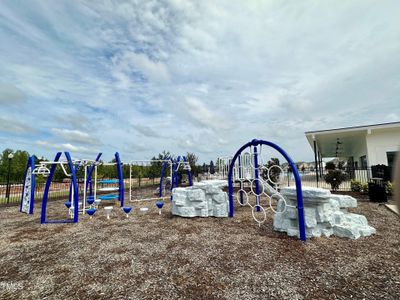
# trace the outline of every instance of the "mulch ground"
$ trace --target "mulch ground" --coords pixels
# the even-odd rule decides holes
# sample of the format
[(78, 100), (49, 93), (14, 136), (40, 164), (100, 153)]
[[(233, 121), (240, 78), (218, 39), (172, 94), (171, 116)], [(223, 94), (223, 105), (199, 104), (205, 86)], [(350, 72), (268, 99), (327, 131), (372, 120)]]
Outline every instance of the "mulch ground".
[[(98, 211), (92, 220), (82, 215), (78, 224), (54, 224), (40, 225), (40, 204), (36, 205), (34, 216), (19, 213), (17, 207), (0, 207), (0, 299), (351, 299), (400, 299), (400, 218), (381, 205), (360, 199), (359, 204), (352, 212), (364, 214), (371, 225), (378, 230), (375, 236), (351, 240), (334, 237), (310, 239), (305, 243), (273, 231), (271, 217), (265, 226), (260, 227), (252, 220), (250, 208), (237, 208), (234, 219), (200, 218), (189, 219), (171, 216), (168, 202), (160, 217), (154, 204), (149, 203), (150, 211), (145, 215), (138, 215), (138, 204), (128, 219), (119, 208), (115, 207), (111, 220), (107, 220), (104, 211)], [(63, 201), (49, 202), (49, 216), (56, 218), (67, 217)]]

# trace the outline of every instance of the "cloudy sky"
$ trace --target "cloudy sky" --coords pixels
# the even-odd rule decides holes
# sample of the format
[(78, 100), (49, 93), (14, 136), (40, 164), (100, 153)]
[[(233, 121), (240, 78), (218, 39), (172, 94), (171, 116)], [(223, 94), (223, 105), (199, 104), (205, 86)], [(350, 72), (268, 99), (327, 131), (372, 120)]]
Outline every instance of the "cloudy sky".
[(196, 1), (161, 0), (147, 1), (9, 1), (1, 0), (0, 8), (0, 148), (24, 149), (41, 156), (52, 157), (57, 150), (70, 150), (74, 157), (91, 157), (101, 150), (109, 160), (115, 151), (120, 151), (123, 160), (147, 159), (165, 149), (176, 154), (197, 153), (201, 162), (232, 154), (243, 144), (254, 138), (269, 140), (282, 146), (296, 161), (313, 159), (313, 155), (304, 135), (304, 131), (388, 122), (400, 120), (400, 1)]

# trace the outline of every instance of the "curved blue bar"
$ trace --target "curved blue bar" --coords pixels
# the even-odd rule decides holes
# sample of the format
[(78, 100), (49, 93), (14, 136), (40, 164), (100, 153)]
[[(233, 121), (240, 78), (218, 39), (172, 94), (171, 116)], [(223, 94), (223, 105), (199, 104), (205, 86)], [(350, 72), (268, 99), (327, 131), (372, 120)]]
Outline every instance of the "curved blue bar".
[(166, 162), (164, 162), (162, 166), (161, 174), (160, 178), (159, 189), (159, 197), (161, 197), (164, 195), (162, 194), (163, 188), (162, 190), (163, 178), (165, 173), (165, 169), (168, 163)]
[(119, 190), (119, 196), (120, 206), (123, 207), (124, 205), (124, 186), (122, 169), (122, 165), (119, 154), (118, 152), (115, 153), (115, 157), (116, 163), (118, 176)]
[(259, 167), (258, 163), (258, 159), (257, 146), (255, 146), (253, 147), (254, 153), (254, 161), (255, 179), (256, 197), (256, 201), (257, 205), (256, 210), (258, 212), (261, 210), (259, 204), (260, 206), (260, 198), (259, 193), (260, 195), (259, 186), (259, 171), (258, 167)]
[[(49, 190), (54, 173), (57, 165), (55, 164), (54, 163), (51, 167), (49, 176), (48, 177), (46, 183), (42, 201), (41, 218), (41, 224), (47, 223), (46, 222), (46, 212), (48, 197)], [(54, 162), (57, 162), (59, 159), (62, 153), (60, 152), (58, 152), (55, 157)]]
[(73, 216), (74, 223), (77, 223), (78, 221), (79, 196), (78, 191), (78, 187), (76, 175), (76, 171), (73, 165), (71, 157), (69, 152), (64, 152), (65, 155), (67, 159), (71, 174), (71, 179), (73, 186), (74, 196), (73, 200), (74, 206), (74, 218)]
[(234, 212), (233, 197), (233, 187), (232, 176), (234, 165), (236, 160), (244, 149), (248, 147), (260, 145), (266, 145), (271, 147), (278, 151), (287, 161), (293, 171), (294, 179), (295, 177), (296, 189), (297, 201), (298, 219), (300, 236), (300, 240), (306, 241), (306, 237), (304, 217), (304, 212), (302, 190), (301, 181), (300, 176), (296, 167), (293, 161), (289, 156), (282, 148), (275, 144), (271, 142), (262, 140), (253, 139), (252, 141), (242, 146), (235, 154), (230, 164), (229, 169), (228, 175), (229, 197), (229, 216), (233, 217)]
[[(243, 183), (244, 182), (240, 181), (240, 202), (242, 206), (244, 202), (243, 199), (243, 195), (244, 195), (242, 190), (243, 188)], [(241, 162), (241, 158), (239, 155), (238, 160), (239, 174), (239, 178), (242, 178), (243, 174), (242, 173)]]

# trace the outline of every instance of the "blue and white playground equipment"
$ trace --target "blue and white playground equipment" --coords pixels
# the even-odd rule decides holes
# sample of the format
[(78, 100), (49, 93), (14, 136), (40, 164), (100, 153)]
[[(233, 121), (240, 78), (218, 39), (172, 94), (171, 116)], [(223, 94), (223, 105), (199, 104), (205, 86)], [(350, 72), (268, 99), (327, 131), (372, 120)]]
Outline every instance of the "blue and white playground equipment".
[[(193, 184), (191, 170), (189, 163), (185, 156), (178, 156), (177, 159), (155, 160), (132, 160), (129, 164), (129, 201), (138, 203), (139, 205), (139, 213), (144, 214), (148, 212), (148, 207), (140, 207), (140, 206), (149, 201), (158, 201), (154, 204), (158, 208), (160, 215), (165, 200), (168, 199), (172, 200), (172, 189), (179, 186), (179, 175), (178, 171), (182, 169), (187, 172), (188, 179), (190, 187)], [(154, 164), (161, 164), (161, 171), (159, 184), (157, 190), (153, 191), (152, 196), (149, 196), (149, 192), (146, 188), (138, 187), (134, 188), (133, 168), (149, 168)]]
[[(234, 199), (236, 199), (241, 207), (247, 206), (251, 207), (253, 219), (260, 225), (267, 220), (267, 211), (271, 211), (274, 213), (282, 213), (291, 205), (286, 204), (284, 197), (279, 193), (279, 186), (282, 182), (282, 177), (271, 176), (277, 171), (283, 176), (283, 171), (281, 167), (276, 165), (268, 167), (263, 160), (263, 145), (274, 149), (278, 152), (285, 158), (293, 173), (296, 185), (297, 203), (296, 207), (298, 216), (298, 226), (301, 240), (305, 242), (306, 238), (302, 190), (300, 176), (296, 167), (293, 161), (283, 149), (274, 143), (267, 141), (254, 139), (241, 147), (232, 158), (221, 159), (225, 162), (221, 165), (222, 175), (226, 170), (226, 163), (229, 162), (228, 176), (229, 198), (229, 216), (234, 217)], [(234, 188), (238, 190), (234, 194)], [(263, 179), (262, 174), (266, 174)]]
[[(170, 191), (174, 190), (172, 189), (179, 186), (179, 174), (178, 172), (180, 168), (187, 172), (189, 186), (192, 186), (193, 184), (191, 169), (189, 162), (185, 156), (178, 156), (176, 160), (172, 160), (172, 173), (171, 186)], [(171, 201), (172, 199), (172, 194), (171, 196)]]
[[(60, 160), (62, 153), (58, 152), (55, 157), (53, 161), (49, 162), (47, 161), (41, 162), (40, 168), (44, 169), (49, 165), (51, 166), (49, 174), (46, 183), (42, 202), (41, 219), (41, 224), (50, 223), (78, 223), (78, 211), (79, 207), (78, 188), (76, 174), (76, 170), (75, 166), (77, 162), (72, 160), (69, 152), (64, 153), (66, 160)], [(71, 219), (59, 220), (48, 220), (46, 214), (48, 198), (50, 187), (52, 180), (53, 176), (57, 166), (61, 167), (65, 175), (71, 179), (72, 190), (70, 204), (66, 203), (66, 206), (69, 207), (70, 214), (72, 217)], [(70, 173), (67, 172), (65, 165), (67, 165), (69, 169)]]
[[(34, 176), (35, 167), (34, 156), (29, 156), (27, 166), (25, 173), (22, 195), (20, 205), (20, 212), (29, 214), (33, 214), (34, 205), (35, 187), (35, 174)], [(48, 175), (49, 171), (46, 167), (45, 170), (41, 169), (36, 172), (43, 172), (43, 175)]]
[[(164, 200), (168, 198), (170, 192), (168, 178), (164, 179), (165, 176), (172, 173), (172, 169), (173, 165), (171, 160), (132, 160), (129, 164), (129, 201), (132, 202), (155, 201), (156, 200)], [(150, 168), (154, 164), (159, 164), (163, 165), (162, 166), (159, 185), (156, 191), (152, 192), (153, 196), (149, 197), (147, 193), (139, 187), (139, 178), (135, 179), (133, 176), (133, 170), (135, 167), (140, 169), (143, 168)], [(136, 182), (136, 189), (135, 186), (135, 180)], [(168, 174), (166, 173), (168, 169)]]
[[(38, 165), (35, 165), (33, 156), (29, 157), (26, 170), (20, 206), (20, 211), (29, 214), (33, 214), (35, 191), (35, 176), (41, 175), (47, 178), (42, 201), (41, 220), (41, 224), (50, 223), (74, 223), (78, 222), (78, 213), (87, 214), (92, 217), (96, 211), (96, 209), (101, 201), (109, 199), (119, 199), (122, 208), (124, 204), (124, 189), (122, 171), (122, 164), (118, 152), (115, 155), (115, 163), (104, 163), (100, 161), (101, 153), (98, 154), (95, 160), (88, 159), (72, 160), (69, 152), (64, 152), (65, 159), (61, 160), (62, 153), (58, 152), (53, 161), (40, 161)], [(63, 173), (70, 179), (70, 188), (68, 200), (64, 202), (67, 209), (68, 209), (69, 219), (61, 220), (48, 220), (47, 215), (47, 206), (51, 184), (55, 171), (58, 166), (62, 169)], [(100, 188), (97, 190), (107, 192), (118, 191), (117, 195), (111, 194), (101, 195), (102, 200), (96, 198), (97, 178), (97, 167), (100, 165), (115, 165), (117, 171), (118, 179), (104, 180), (104, 184), (112, 183), (118, 186)], [(79, 196), (78, 183), (76, 173), (81, 167), (84, 171), (84, 185), (82, 201), (79, 201)], [(94, 172), (95, 182), (93, 189), (92, 176)]]
[[(94, 166), (94, 172), (95, 182), (93, 192), (89, 192), (91, 196), (92, 194), (98, 205), (100, 202), (113, 201), (117, 200), (120, 202), (120, 206), (123, 207), (124, 205), (124, 182), (122, 168), (122, 164), (118, 151), (115, 154), (115, 162), (111, 163), (104, 163), (102, 162)], [(112, 165), (116, 167), (117, 175), (117, 179), (109, 179), (97, 180), (97, 168), (99, 165), (108, 166)], [(97, 197), (97, 192), (103, 192), (103, 194)], [(97, 186), (100, 185), (100, 187)]]

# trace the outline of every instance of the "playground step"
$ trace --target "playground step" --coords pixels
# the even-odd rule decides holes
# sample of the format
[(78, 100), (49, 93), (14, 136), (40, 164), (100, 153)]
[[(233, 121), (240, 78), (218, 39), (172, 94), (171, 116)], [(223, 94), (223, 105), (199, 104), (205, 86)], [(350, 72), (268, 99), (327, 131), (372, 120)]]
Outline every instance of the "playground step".
[(103, 180), (97, 181), (97, 183), (104, 184), (114, 184), (119, 183), (119, 180), (117, 179), (111, 179), (109, 180)]
[(105, 192), (114, 191), (118, 191), (119, 189), (119, 187), (106, 187), (102, 188), (99, 188), (96, 190), (101, 191), (107, 191)]

